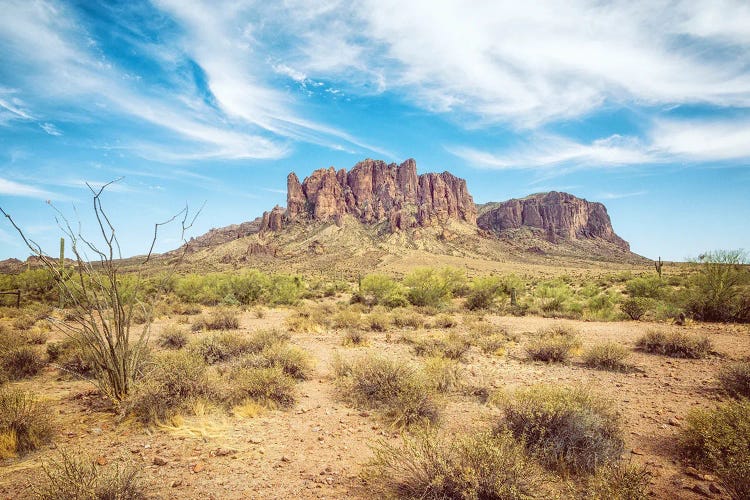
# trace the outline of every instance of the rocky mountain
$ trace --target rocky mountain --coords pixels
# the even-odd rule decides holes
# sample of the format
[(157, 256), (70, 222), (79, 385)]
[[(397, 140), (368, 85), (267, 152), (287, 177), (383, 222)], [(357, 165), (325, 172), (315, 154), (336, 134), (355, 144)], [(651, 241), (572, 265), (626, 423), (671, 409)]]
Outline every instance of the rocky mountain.
[(456, 177), (448, 172), (417, 175), (415, 160), (410, 159), (400, 164), (387, 164), (383, 161), (368, 159), (357, 164), (348, 173), (344, 168), (337, 171), (333, 168), (316, 170), (301, 183), (295, 173), (290, 173), (287, 179), (287, 210), (277, 207), (263, 215), (261, 229), (276, 231), (291, 223), (310, 221), (340, 221), (343, 216), (350, 215), (366, 224), (377, 224), (386, 222), (390, 231), (429, 226), (455, 220), (475, 225), (477, 214), (475, 205), (464, 180)]
[(590, 202), (567, 193), (553, 192), (534, 194), (521, 199), (512, 199), (504, 202), (488, 204), (482, 207), (476, 223), (480, 228), (498, 235), (505, 235), (522, 228), (529, 228), (539, 231), (544, 238), (551, 243), (560, 243), (566, 241), (599, 239), (608, 242), (625, 251), (629, 251), (629, 244), (615, 233), (605, 206), (597, 202)]

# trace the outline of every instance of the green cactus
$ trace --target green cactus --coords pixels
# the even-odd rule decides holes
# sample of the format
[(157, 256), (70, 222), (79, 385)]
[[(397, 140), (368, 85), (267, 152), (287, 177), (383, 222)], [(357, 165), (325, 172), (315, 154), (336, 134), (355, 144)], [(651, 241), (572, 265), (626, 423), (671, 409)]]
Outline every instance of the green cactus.
[(663, 263), (660, 256), (659, 255), (658, 261), (654, 263), (655, 267), (656, 270), (660, 278), (662, 277), (662, 271)]

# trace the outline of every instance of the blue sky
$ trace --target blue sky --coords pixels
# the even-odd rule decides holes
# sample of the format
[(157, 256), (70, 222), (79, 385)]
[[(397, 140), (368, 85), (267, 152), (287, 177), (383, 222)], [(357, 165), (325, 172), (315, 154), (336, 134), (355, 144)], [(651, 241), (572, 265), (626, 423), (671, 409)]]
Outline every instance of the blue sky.
[[(285, 200), (285, 176), (292, 169), (302, 178), (315, 169), (331, 165), (348, 168), (367, 157), (399, 162), (413, 156), (420, 172), (448, 170), (466, 179), (476, 202), (496, 201), (553, 189), (606, 203), (616, 231), (644, 256), (680, 260), (708, 249), (750, 248), (750, 9), (747, 1), (543, 2), (530, 6), (518, 2), (398, 1), (121, 1), (0, 0), (0, 204), (40, 243), (54, 254), (60, 233), (48, 200), (74, 220), (78, 212), (84, 231), (92, 229), (87, 182), (96, 185), (124, 176), (104, 197), (126, 256), (146, 251), (153, 225), (188, 204), (194, 208), (207, 203), (191, 234), (251, 219)], [(8, 223), (0, 224), (0, 258), (29, 255)], [(156, 250), (169, 250), (179, 243), (176, 231), (166, 231)]]

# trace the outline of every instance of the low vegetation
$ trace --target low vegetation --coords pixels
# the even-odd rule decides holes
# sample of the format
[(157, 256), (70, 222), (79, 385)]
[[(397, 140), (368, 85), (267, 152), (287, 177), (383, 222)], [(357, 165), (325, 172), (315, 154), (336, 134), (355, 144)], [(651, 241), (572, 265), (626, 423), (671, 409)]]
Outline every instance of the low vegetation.
[(564, 362), (568, 361), (576, 349), (581, 348), (581, 342), (577, 333), (569, 329), (562, 327), (554, 327), (548, 329), (539, 331), (534, 338), (530, 340), (526, 347), (526, 351), (530, 359), (535, 361), (554, 362)]
[(649, 490), (651, 475), (647, 469), (640, 465), (633, 463), (619, 463), (599, 468), (589, 481), (585, 493), (585, 498), (593, 500), (645, 500), (651, 497)]
[(211, 330), (229, 330), (239, 328), (239, 318), (236, 311), (229, 309), (217, 309), (207, 315), (203, 315), (195, 319), (192, 326), (192, 331)]
[(383, 410), (387, 417), (397, 426), (407, 426), (423, 423), (435, 423), (439, 416), (438, 406), (434, 399), (428, 383), (421, 374), (409, 365), (378, 356), (366, 356), (349, 363), (340, 359), (336, 363), (335, 369), (344, 396), (358, 405)]
[(750, 361), (738, 361), (730, 364), (721, 369), (718, 375), (718, 382), (723, 391), (735, 398), (750, 398)]
[(608, 342), (592, 346), (584, 352), (582, 358), (585, 365), (591, 368), (614, 371), (626, 371), (631, 367), (626, 361), (630, 354), (630, 349), (615, 342)]
[(16, 389), (2, 388), (0, 392), (0, 458), (9, 458), (32, 451), (51, 441), (54, 434), (51, 412), (47, 405), (41, 402), (31, 393)]
[(159, 345), (164, 348), (169, 349), (180, 349), (186, 346), (188, 342), (188, 333), (185, 328), (178, 326), (168, 326), (163, 330), (159, 340)]
[(50, 462), (43, 467), (45, 477), (40, 485), (34, 487), (36, 497), (40, 500), (77, 499), (84, 500), (144, 500), (150, 496), (146, 494), (147, 488), (140, 478), (140, 471), (135, 465), (122, 465), (117, 463), (100, 466), (90, 457), (76, 453), (61, 451), (59, 458)]
[(698, 466), (715, 471), (724, 487), (734, 499), (743, 499), (750, 498), (750, 399), (725, 402), (713, 410), (694, 410), (687, 417), (680, 436), (680, 442), (684, 453)]
[(530, 451), (537, 455), (544, 464), (554, 469), (576, 472), (594, 472), (598, 467), (616, 462), (622, 453), (624, 444), (619, 418), (612, 404), (588, 391), (580, 388), (556, 388), (544, 386), (536, 386), (520, 391), (503, 403), (504, 418), (496, 428), (499, 433), (509, 430), (516, 438), (522, 440)]
[(636, 347), (639, 349), (649, 353), (658, 354), (678, 358), (687, 358), (698, 359), (707, 357), (712, 351), (712, 343), (707, 337), (680, 332), (665, 332), (661, 330), (649, 330), (646, 334), (637, 340)]
[(546, 489), (543, 475), (532, 459), (527, 456), (523, 447), (507, 433), (496, 434), (482, 433), (476, 435), (452, 436), (444, 437), (425, 430), (412, 435), (404, 435), (401, 447), (381, 440), (374, 448), (374, 456), (367, 466), (366, 478), (379, 494), (385, 497), (419, 499), (473, 498), (480, 499), (517, 499), (543, 497)]
[(462, 385), (464, 377), (464, 369), (458, 361), (442, 357), (432, 357), (425, 360), (423, 369), (426, 379), (431, 387), (438, 392), (445, 393), (459, 389)]

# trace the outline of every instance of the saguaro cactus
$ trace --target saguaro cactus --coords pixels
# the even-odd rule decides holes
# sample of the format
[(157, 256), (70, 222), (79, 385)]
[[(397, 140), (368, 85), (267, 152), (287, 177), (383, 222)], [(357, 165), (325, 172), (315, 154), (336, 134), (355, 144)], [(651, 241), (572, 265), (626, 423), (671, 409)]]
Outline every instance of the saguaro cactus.
[(663, 263), (659, 255), (658, 261), (654, 263), (655, 267), (656, 270), (660, 278), (662, 277), (662, 271)]

